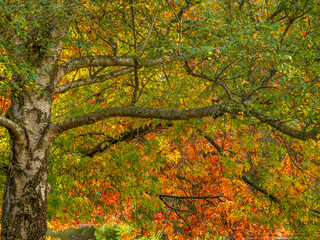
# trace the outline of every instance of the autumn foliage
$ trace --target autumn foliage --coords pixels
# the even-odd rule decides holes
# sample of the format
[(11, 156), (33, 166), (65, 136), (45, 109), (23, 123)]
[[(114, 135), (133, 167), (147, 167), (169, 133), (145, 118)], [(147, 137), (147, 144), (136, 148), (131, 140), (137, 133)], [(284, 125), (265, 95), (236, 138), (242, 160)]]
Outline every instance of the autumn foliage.
[[(261, 130), (259, 126), (240, 127), (234, 128), (238, 124), (227, 118), (214, 128), (188, 128), (179, 124), (161, 129), (131, 141), (130, 148), (133, 152), (116, 160), (128, 146), (121, 144), (111, 150), (111, 157), (108, 153), (89, 159), (81, 170), (73, 165), (68, 166), (68, 174), (82, 174), (91, 180), (86, 181), (75, 179), (76, 184), (68, 193), (72, 200), (76, 214), (70, 225), (68, 225), (69, 219), (63, 219), (67, 215), (73, 215), (70, 207), (58, 217), (52, 219), (51, 224), (55, 227), (76, 225), (80, 223), (97, 224), (114, 219), (113, 224), (129, 223), (136, 222), (144, 234), (160, 231), (165, 232), (170, 239), (202, 239), (223, 236), (238, 239), (250, 237), (260, 239), (271, 239), (275, 236), (289, 236), (291, 227), (302, 217), (308, 222), (312, 212), (310, 198), (306, 193), (314, 195), (309, 188), (314, 186), (317, 172), (315, 165), (311, 171), (307, 166), (299, 166), (299, 160), (302, 156), (302, 146), (295, 142), (289, 142), (285, 137)], [(74, 200), (78, 197), (82, 198), (80, 212)], [(90, 207), (90, 215), (84, 210)], [(205, 133), (211, 130), (211, 137)], [(208, 119), (201, 123), (206, 126)], [(141, 234), (140, 230), (135, 234)]]
[[(34, 211), (47, 217), (49, 226), (57, 230), (86, 225), (134, 225), (133, 233), (121, 236), (126, 239), (158, 233), (170, 239), (272, 239), (276, 236), (318, 239), (320, 234), (319, 161), (320, 90), (319, 77), (319, 2), (310, 0), (244, 1), (198, 1), (190, 0), (142, 1), (44, 1), (38, 4), (18, 3), (16, 8), (7, 8), (0, 24), (11, 30), (0, 38), (0, 88), (0, 123), (10, 131), (1, 130), (1, 191), (4, 191), (5, 175), (15, 171), (24, 165), (15, 160), (13, 146), (22, 151), (32, 146), (28, 152), (36, 159), (41, 157), (45, 192), (39, 207), (48, 204), (47, 216), (35, 206)], [(39, 186), (30, 188), (24, 187), (25, 195), (39, 195)], [(41, 168), (34, 166), (24, 170), (31, 176), (29, 185), (33, 185), (31, 170)], [(58, 30), (49, 36), (49, 32), (59, 26)], [(44, 103), (31, 110), (40, 100)], [(26, 147), (19, 147), (23, 141)]]

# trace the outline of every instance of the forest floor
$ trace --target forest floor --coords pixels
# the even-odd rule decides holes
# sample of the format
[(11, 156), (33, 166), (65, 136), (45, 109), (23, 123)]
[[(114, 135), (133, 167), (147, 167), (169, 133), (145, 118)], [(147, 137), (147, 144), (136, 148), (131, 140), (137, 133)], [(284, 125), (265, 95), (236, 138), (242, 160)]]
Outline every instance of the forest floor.
[(53, 238), (59, 238), (62, 240), (96, 240), (95, 236), (94, 235), (95, 228), (93, 227), (84, 227), (80, 229), (72, 229), (64, 231), (54, 232), (52, 229), (48, 228), (47, 235)]

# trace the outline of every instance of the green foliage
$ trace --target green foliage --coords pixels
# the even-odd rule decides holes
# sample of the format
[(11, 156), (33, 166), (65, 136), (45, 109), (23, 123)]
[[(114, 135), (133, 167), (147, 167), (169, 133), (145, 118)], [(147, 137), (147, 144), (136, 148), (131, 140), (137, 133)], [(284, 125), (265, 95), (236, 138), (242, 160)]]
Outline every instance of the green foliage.
[(96, 229), (95, 234), (97, 240), (120, 240), (121, 238), (121, 230), (120, 226), (116, 225), (110, 226), (106, 226), (106, 225), (100, 228)]
[(95, 235), (97, 239), (98, 240), (120, 240), (124, 238), (120, 237), (124, 235), (127, 237), (123, 239), (149, 240), (160, 240), (161, 234), (162, 233), (156, 233), (150, 236), (140, 236), (134, 237), (132, 234), (135, 229), (132, 225), (105, 225), (99, 228), (96, 228)]

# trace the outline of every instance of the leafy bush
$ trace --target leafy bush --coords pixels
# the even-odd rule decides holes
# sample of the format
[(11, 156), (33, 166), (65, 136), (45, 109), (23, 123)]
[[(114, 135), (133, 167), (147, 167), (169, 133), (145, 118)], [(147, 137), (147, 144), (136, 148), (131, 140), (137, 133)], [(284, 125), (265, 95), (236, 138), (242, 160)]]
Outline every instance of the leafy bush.
[(108, 226), (106, 225), (96, 229), (95, 234), (97, 240), (121, 240), (121, 236), (120, 227), (119, 225)]
[[(132, 226), (128, 225), (121, 226), (119, 225), (106, 225), (104, 226), (96, 229), (95, 234), (97, 240), (119, 240), (123, 239), (121, 237), (122, 234), (129, 235), (134, 231), (134, 228)], [(149, 237), (145, 236), (137, 237), (133, 238), (136, 240), (160, 240), (161, 235), (160, 233), (156, 233)]]

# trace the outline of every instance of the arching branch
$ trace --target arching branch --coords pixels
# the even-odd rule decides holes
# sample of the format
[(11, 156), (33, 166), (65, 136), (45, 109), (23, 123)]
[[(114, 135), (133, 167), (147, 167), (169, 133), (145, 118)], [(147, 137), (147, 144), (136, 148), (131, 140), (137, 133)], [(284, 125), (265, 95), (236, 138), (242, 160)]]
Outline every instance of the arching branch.
[(52, 128), (59, 133), (61, 133), (70, 129), (86, 125), (92, 124), (98, 121), (109, 118), (116, 117), (122, 117), (145, 118), (151, 118), (167, 120), (186, 120), (194, 118), (198, 118), (209, 117), (214, 115), (218, 115), (222, 113), (232, 112), (233, 110), (226, 104), (217, 105), (200, 108), (195, 108), (187, 110), (168, 110), (156, 108), (146, 108), (131, 106), (122, 106), (110, 107), (90, 113), (71, 118), (63, 121), (52, 124)]
[(262, 122), (276, 129), (282, 133), (297, 139), (305, 140), (309, 139), (318, 140), (318, 136), (319, 132), (316, 128), (311, 130), (307, 132), (303, 130), (299, 130), (289, 126), (281, 121), (270, 117), (266, 115), (255, 109), (252, 109), (249, 111), (251, 115), (258, 119)]
[[(215, 105), (185, 110), (170, 110), (155, 108), (147, 108), (131, 106), (118, 106), (105, 108), (97, 111), (78, 116), (52, 124), (51, 129), (57, 136), (61, 133), (70, 129), (92, 124), (99, 121), (109, 118), (116, 117), (149, 118), (168, 120), (186, 120), (194, 118), (214, 117), (222, 115), (226, 113), (230, 113), (236, 116), (244, 111), (238, 106), (225, 103)], [(247, 112), (264, 123), (271, 126), (281, 132), (294, 138), (303, 140), (312, 139), (317, 140), (319, 132), (316, 130), (307, 131), (296, 129), (279, 120), (268, 117), (258, 111), (258, 110), (252, 109)]]
[(86, 57), (82, 57), (73, 59), (58, 66), (57, 79), (56, 84), (66, 75), (78, 69), (88, 67), (96, 67), (103, 66), (101, 67), (116, 66), (121, 66), (134, 67), (137, 61), (137, 67), (159, 65), (164, 63), (170, 60), (170, 56), (166, 56), (155, 59), (135, 59), (131, 57), (117, 56), (88, 56)]
[(94, 75), (84, 79), (80, 79), (76, 81), (66, 83), (66, 84), (61, 85), (56, 88), (55, 93), (64, 93), (71, 89), (96, 83), (104, 82), (105, 81), (109, 79), (114, 78), (131, 72), (135, 69), (131, 67), (127, 67), (129, 68), (124, 68), (111, 72), (107, 74), (98, 76)]

